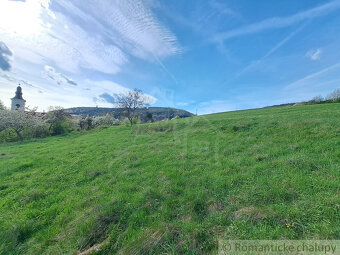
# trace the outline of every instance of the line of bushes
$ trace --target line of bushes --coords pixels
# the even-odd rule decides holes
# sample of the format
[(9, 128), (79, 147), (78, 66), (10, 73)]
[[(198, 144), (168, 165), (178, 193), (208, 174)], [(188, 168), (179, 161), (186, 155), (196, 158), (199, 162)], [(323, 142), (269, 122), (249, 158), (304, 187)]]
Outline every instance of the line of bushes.
[(38, 113), (34, 110), (29, 110), (25, 112), (7, 110), (5, 107), (0, 107), (0, 143), (20, 141), (28, 139), (67, 134), (67, 133), (88, 130), (98, 127), (105, 127), (123, 124), (112, 116), (108, 114), (104, 116), (90, 117), (80, 117), (82, 116), (73, 117), (68, 113), (66, 112), (60, 107), (51, 108), (49, 112), (45, 113)]
[(317, 104), (334, 103), (340, 103), (340, 89), (337, 89), (328, 95), (329, 96), (324, 97), (321, 95), (316, 96), (312, 99), (306, 102), (298, 103), (295, 105), (310, 105)]

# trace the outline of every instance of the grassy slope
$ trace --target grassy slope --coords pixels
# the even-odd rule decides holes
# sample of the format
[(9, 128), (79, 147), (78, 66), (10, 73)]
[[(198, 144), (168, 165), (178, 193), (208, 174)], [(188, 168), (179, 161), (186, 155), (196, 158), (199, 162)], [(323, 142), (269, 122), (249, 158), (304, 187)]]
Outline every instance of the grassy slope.
[(19, 144), (0, 145), (0, 253), (7, 254), (74, 254), (77, 250), (82, 251), (102, 242), (100, 254), (114, 253), (131, 254), (137, 251), (143, 254), (201, 254), (216, 250), (218, 237), (247, 239), (308, 238), (339, 238), (340, 170), (340, 104), (271, 108), (217, 114), (152, 124), (138, 125), (132, 129), (122, 126), (62, 137), (55, 137)]

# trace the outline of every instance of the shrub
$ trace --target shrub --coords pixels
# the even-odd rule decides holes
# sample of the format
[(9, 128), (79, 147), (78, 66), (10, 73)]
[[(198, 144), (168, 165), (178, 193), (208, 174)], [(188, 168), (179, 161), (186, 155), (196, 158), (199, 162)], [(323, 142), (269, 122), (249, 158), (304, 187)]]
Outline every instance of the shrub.
[(39, 121), (38, 121), (36, 126), (35, 127), (25, 128), (22, 133), (24, 138), (26, 139), (29, 138), (42, 138), (50, 136), (49, 127), (46, 123), (41, 120)]
[(93, 128), (94, 126), (94, 122), (93, 118), (88, 116), (89, 117), (84, 117), (79, 120), (79, 125), (80, 129), (84, 130), (82, 129), (88, 130)]
[(49, 131), (51, 135), (59, 135), (68, 133), (72, 131), (71, 124), (69, 121), (56, 120), (51, 126), (50, 124)]
[(94, 120), (94, 126), (109, 126), (118, 125), (119, 123), (119, 121), (112, 116), (108, 114), (104, 116), (102, 116), (96, 117)]
[(126, 118), (125, 118), (121, 121), (121, 125), (130, 126), (130, 121)]
[(50, 135), (48, 127), (48, 125), (44, 124), (40, 125), (38, 125), (33, 131), (33, 137), (36, 138), (41, 138), (48, 137)]
[(9, 129), (7, 129), (0, 131), (0, 143), (13, 142), (21, 141), (20, 140), (19, 138), (13, 129), (7, 128)]
[(72, 118), (70, 114), (65, 111), (62, 107), (50, 107), (48, 112), (44, 118), (47, 124), (48, 122), (49, 126), (49, 131), (51, 135), (58, 135), (67, 133), (71, 131), (72, 131)]

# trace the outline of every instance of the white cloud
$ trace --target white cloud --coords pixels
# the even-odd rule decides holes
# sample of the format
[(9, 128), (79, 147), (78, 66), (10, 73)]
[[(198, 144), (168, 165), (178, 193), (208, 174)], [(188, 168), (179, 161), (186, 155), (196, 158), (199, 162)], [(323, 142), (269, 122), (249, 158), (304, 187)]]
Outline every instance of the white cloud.
[[(43, 65), (53, 63), (60, 68), (68, 72), (81, 73), (80, 68), (92, 69), (101, 72), (114, 74), (120, 71), (122, 66), (127, 60), (127, 56), (117, 47), (111, 44), (107, 44), (100, 38), (92, 36), (91, 32), (73, 22), (62, 13), (55, 13), (50, 10), (50, 2), (41, 0), (28, 0), (25, 2), (0, 1), (0, 35), (13, 51), (14, 60), (21, 61), (25, 61), (26, 65), (35, 64)], [(20, 18), (20, 13), (31, 13), (24, 16)], [(8, 13), (3, 18), (2, 13)], [(25, 32), (20, 30), (21, 27)], [(43, 6), (40, 2), (44, 2)], [(14, 19), (10, 19), (13, 15)], [(5, 20), (6, 16), (9, 20)]]
[(56, 71), (53, 67), (47, 65), (44, 67), (44, 71), (42, 73), (44, 78), (45, 77), (53, 81), (59, 85), (71, 85), (75, 86), (78, 84), (70, 78), (69, 78), (65, 75)]
[[(101, 81), (97, 81), (88, 80), (84, 81), (83, 89), (84, 87), (83, 93), (88, 95), (89, 98), (92, 94), (92, 106), (95, 102), (96, 105), (109, 107), (113, 107), (113, 103), (109, 100), (105, 100), (105, 97), (102, 96), (103, 94), (108, 95), (114, 98), (118, 95), (120, 94), (124, 94), (129, 91), (131, 90), (123, 86), (114, 82), (105, 80)], [(147, 103), (152, 104), (154, 104), (157, 100), (154, 96), (147, 94), (145, 94), (146, 99)], [(90, 88), (91, 89), (86, 89), (86, 88)]]
[(318, 50), (311, 50), (306, 53), (306, 57), (310, 58), (310, 60), (315, 61), (315, 60), (319, 60), (321, 58), (322, 50), (320, 49), (316, 49)]
[[(83, 106), (92, 107), (96, 106), (103, 107), (112, 107), (114, 106), (111, 101), (105, 99), (104, 95), (115, 97), (115, 95), (127, 92), (129, 89), (115, 82), (105, 80), (101, 81), (84, 80), (79, 82), (78, 86), (55, 86), (55, 80), (45, 80), (43, 79), (34, 81), (34, 84), (40, 84), (44, 82), (47, 83), (47, 87), (42, 87), (34, 86), (27, 82), (23, 79), (19, 79), (8, 75), (4, 75), (0, 73), (0, 88), (1, 100), (7, 104), (5, 105), (10, 105), (10, 100), (14, 95), (17, 84), (20, 82), (23, 88), (24, 97), (30, 107), (39, 106), (39, 110), (47, 110), (50, 105), (55, 106), (60, 105), (66, 108)], [(157, 100), (154, 96), (145, 94), (149, 104), (154, 104)], [(14, 82), (9, 83), (10, 80)]]
[(215, 113), (223, 112), (232, 111), (236, 109), (236, 107), (228, 101), (222, 100), (211, 100), (213, 101), (202, 102), (199, 104), (199, 108), (197, 110), (198, 114), (201, 115)]
[(181, 106), (187, 106), (190, 104), (187, 102), (179, 102), (177, 103), (176, 104), (176, 105)]
[(44, 7), (48, 5), (48, 1), (42, 0), (27, 0), (26, 2), (16, 1), (12, 1), (2, 0), (0, 3), (0, 29), (4, 30), (9, 33), (16, 33), (22, 36), (27, 36), (33, 34), (37, 34), (41, 32), (43, 22), (40, 18)]
[(185, 107), (191, 105), (192, 105), (196, 102), (193, 100), (187, 100), (189, 101), (181, 102), (177, 102), (176, 105), (179, 106)]
[[(17, 57), (23, 58), (27, 61), (41, 64), (54, 63), (60, 68), (68, 71), (79, 72), (79, 68), (93, 69), (101, 72), (114, 74), (120, 71), (122, 67), (127, 61), (130, 55), (153, 61), (157, 58), (163, 58), (180, 52), (176, 37), (165, 27), (159, 22), (149, 8), (140, 1), (113, 1), (103, 0), (95, 3), (89, 0), (75, 1), (69, 1), (59, 0), (52, 3), (48, 0), (27, 0), (26, 2), (2, 0), (0, 4), (0, 36), (14, 52)], [(54, 5), (61, 7), (63, 11), (57, 11), (53, 9)]]
[(111, 1), (107, 0), (97, 1), (82, 0), (68, 1), (61, 0), (57, 2), (62, 6), (71, 10), (83, 22), (90, 26), (95, 27), (108, 39), (112, 41), (126, 53), (148, 60), (153, 60), (153, 55), (159, 58), (166, 57), (180, 52), (176, 37), (165, 27), (160, 23), (148, 7), (140, 0)]
[(220, 42), (232, 38), (244, 35), (258, 33), (266, 30), (291, 26), (302, 21), (322, 16), (327, 14), (340, 8), (340, 1), (335, 0), (311, 9), (297, 13), (293, 15), (284, 17), (275, 17), (271, 18), (255, 23), (241, 27), (215, 35), (211, 41), (216, 42)]
[[(49, 105), (61, 105), (66, 107), (84, 105), (94, 105), (93, 98), (105, 93), (112, 94), (128, 90), (123, 86), (110, 81), (90, 81), (94, 73), (96, 78), (103, 77), (101, 73), (114, 75), (122, 71), (126, 65), (133, 57), (159, 64), (171, 75), (161, 61), (167, 57), (181, 52), (176, 36), (158, 20), (145, 2), (141, 0), (103, 0), (99, 1), (83, 0), (68, 1), (64, 0), (32, 0), (20, 1), (0, 0), (0, 38), (12, 51), (11, 63), (12, 69), (7, 74), (10, 80), (5, 77), (4, 73), (0, 73), (2, 77), (2, 84), (6, 84), (6, 92), (5, 97), (12, 96), (8, 91), (12, 91), (17, 85), (18, 81), (25, 81), (24, 89), (29, 101), (34, 105), (38, 105), (44, 108)], [(56, 84), (63, 85), (76, 85), (74, 79), (79, 86), (55, 86)], [(155, 97), (149, 97), (151, 103), (157, 101)], [(42, 91), (44, 98), (39, 100)], [(31, 88), (28, 84), (35, 84)], [(107, 75), (103, 80), (109, 79)]]

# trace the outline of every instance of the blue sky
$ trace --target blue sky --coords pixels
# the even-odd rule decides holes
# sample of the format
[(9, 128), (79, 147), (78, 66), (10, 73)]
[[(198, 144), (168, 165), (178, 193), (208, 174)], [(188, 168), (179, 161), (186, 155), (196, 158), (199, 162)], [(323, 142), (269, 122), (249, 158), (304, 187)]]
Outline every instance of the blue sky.
[(200, 114), (260, 107), (309, 99), (320, 94), (324, 96), (340, 86), (340, 0), (331, 1), (289, 0), (282, 1), (220, 0), (188, 0), (184, 1), (154, 0), (25, 0), (0, 0), (0, 99), (8, 105), (18, 83), (22, 85), (25, 99), (30, 107), (38, 106), (41, 111), (51, 105), (67, 107), (80, 106), (97, 106), (109, 107), (113, 105), (115, 95), (134, 88), (140, 88), (147, 94), (152, 105), (181, 108)]

